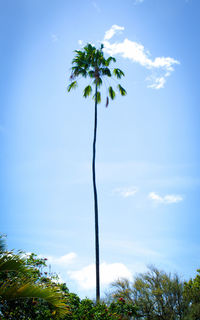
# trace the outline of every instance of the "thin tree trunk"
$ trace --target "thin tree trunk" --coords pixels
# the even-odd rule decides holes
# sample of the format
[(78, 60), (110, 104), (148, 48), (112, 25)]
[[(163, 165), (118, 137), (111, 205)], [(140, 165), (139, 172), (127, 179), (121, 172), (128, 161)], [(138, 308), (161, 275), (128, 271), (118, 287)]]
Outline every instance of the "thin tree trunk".
[(95, 223), (95, 243), (96, 263), (96, 302), (98, 303), (100, 300), (100, 279), (99, 260), (99, 235), (98, 216), (98, 201), (97, 197), (96, 178), (95, 166), (96, 150), (96, 144), (97, 124), (97, 85), (96, 83), (95, 94), (95, 109), (94, 126), (94, 130), (93, 149), (92, 170), (93, 178), (93, 183), (94, 199), (94, 203)]

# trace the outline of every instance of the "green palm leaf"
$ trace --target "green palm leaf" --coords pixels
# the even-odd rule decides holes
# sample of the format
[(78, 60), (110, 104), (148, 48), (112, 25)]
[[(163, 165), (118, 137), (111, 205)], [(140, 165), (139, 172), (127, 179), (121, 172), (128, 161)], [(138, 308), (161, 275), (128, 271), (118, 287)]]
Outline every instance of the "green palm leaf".
[(127, 94), (126, 90), (119, 84), (118, 83), (118, 88), (121, 95), (124, 96)]
[(103, 79), (99, 78), (93, 82), (95, 83), (93, 84), (97, 84), (97, 87), (100, 87), (102, 84), (102, 80)]
[(94, 78), (95, 72), (92, 70), (91, 69), (88, 73), (88, 74), (90, 78)]
[(77, 81), (73, 81), (68, 87), (67, 89), (69, 93), (71, 89), (75, 89), (77, 86)]
[(7, 282), (0, 286), (0, 295), (1, 299), (10, 300), (29, 298), (35, 298), (42, 299), (49, 303), (55, 308), (56, 314), (63, 315), (67, 314), (69, 312), (66, 304), (62, 298), (62, 297), (61, 293), (56, 291), (55, 289), (49, 288), (45, 288), (41, 286), (37, 285), (33, 285), (32, 283), (25, 283), (22, 285), (10, 283), (7, 280)]
[(123, 77), (124, 75), (123, 71), (117, 68), (113, 70), (113, 74), (119, 79), (121, 79), (122, 75)]
[(97, 102), (98, 104), (101, 103), (101, 94), (98, 90), (97, 92)]
[(89, 95), (90, 97), (90, 95), (92, 91), (92, 87), (89, 85), (87, 86), (86, 86), (83, 92), (83, 95), (86, 99)]
[(101, 93), (98, 91), (97, 90), (97, 94), (93, 96), (93, 99), (96, 99), (97, 103), (97, 104), (101, 103)]
[(106, 66), (109, 66), (111, 61), (116, 62), (116, 59), (113, 57), (108, 57), (110, 58), (106, 59)]
[(100, 71), (102, 75), (106, 76), (111, 77), (111, 73), (110, 69), (106, 67), (107, 68), (101, 68)]
[(112, 100), (114, 100), (116, 94), (115, 93), (115, 92), (111, 86), (110, 86), (108, 90), (109, 90), (109, 95)]
[(6, 253), (4, 255), (0, 257), (0, 272), (10, 271), (21, 272), (26, 272), (27, 270), (27, 269), (24, 265), (24, 260), (19, 258), (18, 256), (13, 256), (12, 254)]

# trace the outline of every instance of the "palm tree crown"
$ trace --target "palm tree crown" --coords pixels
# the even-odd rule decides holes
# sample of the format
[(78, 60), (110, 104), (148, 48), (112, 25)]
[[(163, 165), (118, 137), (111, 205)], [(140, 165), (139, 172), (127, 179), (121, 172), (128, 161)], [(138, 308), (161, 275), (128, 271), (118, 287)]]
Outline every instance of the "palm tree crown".
[[(111, 62), (116, 62), (115, 58), (110, 56), (106, 59), (103, 53), (103, 44), (100, 49), (96, 49), (95, 47), (90, 44), (86, 44), (83, 51), (79, 50), (75, 50), (76, 55), (72, 61), (72, 73), (70, 78), (71, 82), (68, 88), (68, 93), (72, 89), (77, 87), (77, 81), (80, 76), (85, 78), (89, 77), (92, 81), (93, 79), (93, 84), (97, 86), (97, 93), (93, 97), (99, 104), (101, 101), (101, 93), (99, 90), (103, 83), (103, 77), (111, 78), (113, 74), (118, 80), (124, 75), (123, 71), (115, 67), (112, 72), (109, 68)], [(112, 86), (108, 86), (108, 94), (106, 100), (106, 106), (108, 106), (109, 100), (109, 96), (112, 100), (115, 98), (116, 94)], [(91, 95), (92, 91), (92, 85), (87, 85), (83, 91), (83, 95), (85, 98)], [(126, 95), (126, 90), (118, 83), (117, 88), (122, 96)]]

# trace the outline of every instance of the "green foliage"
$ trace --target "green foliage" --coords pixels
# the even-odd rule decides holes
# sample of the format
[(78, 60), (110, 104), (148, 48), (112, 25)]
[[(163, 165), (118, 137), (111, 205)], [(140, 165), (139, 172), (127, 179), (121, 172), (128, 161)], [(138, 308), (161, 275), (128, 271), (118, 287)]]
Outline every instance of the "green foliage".
[(77, 86), (77, 81), (73, 81), (68, 87), (68, 91), (69, 93), (71, 89), (75, 89)]
[(107, 302), (95, 303), (91, 300), (86, 298), (81, 300), (76, 294), (70, 293), (65, 283), (58, 284), (56, 274), (50, 274), (47, 270), (47, 258), (39, 258), (35, 253), (25, 256), (20, 252), (16, 254), (12, 251), (5, 251), (5, 240), (2, 245), (2, 239), (0, 238), (0, 282), (0, 319), (5, 320), (49, 320), (53, 319), (74, 320), (140, 320), (200, 320), (200, 270), (198, 270), (195, 278), (183, 283), (177, 275), (171, 275), (159, 270), (154, 267), (150, 267), (148, 272), (138, 275), (132, 283), (126, 279), (120, 279), (113, 283), (111, 292)]
[(61, 319), (68, 311), (66, 298), (64, 301), (64, 295), (58, 285), (55, 284), (50, 278), (48, 279), (41, 274), (39, 268), (46, 266), (45, 259), (38, 259), (36, 255), (32, 254), (29, 258), (22, 258), (21, 253), (15, 254), (14, 252), (0, 251), (0, 312), (2, 320), (11, 319), (41, 319), (41, 315), (43, 319)]
[(109, 95), (112, 100), (114, 100), (116, 94), (115, 93), (115, 92), (111, 86), (109, 88)]
[(83, 92), (83, 96), (86, 98), (90, 95), (92, 91), (92, 88), (89, 84), (88, 86), (86, 86)]
[[(72, 73), (70, 79), (71, 82), (68, 87), (68, 92), (77, 87), (77, 82), (75, 79), (80, 76), (84, 78), (88, 77), (94, 80), (93, 85), (99, 88), (102, 86), (103, 80), (105, 78), (111, 78), (112, 74), (118, 78), (116, 79), (120, 79), (124, 75), (123, 71), (117, 68), (114, 69), (112, 73), (109, 67), (112, 62), (116, 63), (116, 59), (113, 57), (109, 57), (106, 59), (103, 52), (103, 46), (102, 44), (99, 50), (90, 44), (88, 44), (81, 50), (75, 50), (75, 56), (72, 62)], [(85, 98), (90, 96), (92, 90), (90, 84), (84, 88), (83, 95)], [(115, 93), (112, 87), (110, 85), (107, 92), (112, 100), (115, 98)], [(125, 89), (118, 83), (118, 88), (121, 95), (123, 96), (127, 95)], [(96, 97), (97, 99), (97, 103), (101, 102), (100, 91)], [(108, 103), (105, 105), (108, 106)]]
[(121, 79), (122, 75), (123, 77), (124, 75), (123, 71), (117, 68), (116, 67), (113, 71), (113, 74), (119, 79)]
[(188, 320), (199, 320), (200, 318), (200, 270), (197, 270), (197, 274), (195, 278), (194, 279), (190, 279), (189, 281), (184, 283), (184, 296), (189, 305), (188, 312)]
[(183, 284), (177, 275), (171, 276), (171, 275), (159, 270), (154, 267), (150, 267), (149, 271), (136, 277), (134, 282), (132, 284), (127, 280), (122, 280), (118, 281), (113, 284), (113, 296), (114, 300), (118, 299), (121, 295), (127, 302), (134, 304), (138, 309), (139, 316), (135, 319), (149, 319), (156, 320), (160, 319), (167, 320), (172, 320), (183, 319), (186, 313), (187, 309), (187, 304), (183, 296)]
[(77, 295), (69, 293), (69, 307), (70, 305), (69, 314), (64, 318), (67, 320), (89, 320), (93, 319), (98, 320), (126, 320), (130, 319), (137, 314), (136, 307), (131, 304), (126, 302), (123, 298), (118, 299), (118, 301), (114, 302), (107, 306), (104, 302), (96, 304), (91, 300), (86, 298), (87, 299), (80, 300)]
[(127, 94), (126, 90), (119, 84), (118, 83), (118, 88), (121, 95), (124, 96)]
[(106, 65), (109, 66), (111, 61), (116, 62), (116, 59), (115, 58), (110, 56), (106, 61)]
[(101, 94), (98, 90), (96, 96), (94, 94), (93, 99), (96, 99), (97, 103), (97, 104), (101, 103)]
[(106, 68), (102, 68), (101, 71), (102, 75), (106, 76), (111, 77), (111, 72), (109, 68), (105, 67)]

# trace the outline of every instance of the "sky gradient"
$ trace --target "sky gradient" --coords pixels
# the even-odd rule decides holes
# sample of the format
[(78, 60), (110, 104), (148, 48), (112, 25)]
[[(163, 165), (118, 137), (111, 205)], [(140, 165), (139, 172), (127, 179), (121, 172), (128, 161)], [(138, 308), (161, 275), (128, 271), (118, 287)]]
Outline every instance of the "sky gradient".
[(198, 0), (160, 0), (92, 1), (42, 0), (0, 0), (1, 76), (0, 141), (1, 145), (0, 162), (0, 172), (1, 232), (7, 234), (8, 247), (36, 253), (48, 258), (53, 271), (57, 272), (70, 289), (82, 296), (94, 297), (94, 220), (91, 165), (94, 111), (94, 100), (81, 97), (86, 80), (81, 80), (77, 89), (68, 95), (67, 88), (74, 49), (79, 49), (89, 42), (97, 46), (104, 42), (105, 56), (112, 55), (117, 59), (116, 65), (126, 73), (122, 83), (128, 93), (126, 97), (119, 96), (105, 108), (106, 98), (106, 88), (103, 92), (102, 102), (98, 107), (97, 163), (97, 186), (99, 198), (100, 245), (102, 293), (115, 278), (124, 276), (132, 280), (135, 273), (145, 271), (148, 264), (153, 264), (167, 271), (177, 272), (185, 279), (192, 277), (200, 266), (199, 202), (200, 180), (200, 154), (198, 144), (200, 138), (199, 119), (199, 37), (200, 27), (199, 20), (200, 4)]

